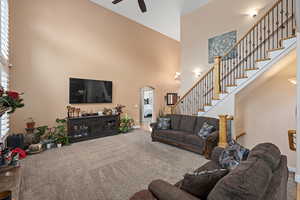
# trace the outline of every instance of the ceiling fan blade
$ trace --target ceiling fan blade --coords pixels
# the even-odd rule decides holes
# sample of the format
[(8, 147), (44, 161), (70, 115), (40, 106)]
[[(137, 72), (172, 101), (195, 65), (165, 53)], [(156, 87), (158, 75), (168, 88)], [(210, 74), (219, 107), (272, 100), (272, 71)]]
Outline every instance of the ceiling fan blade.
[(147, 10), (146, 5), (144, 1), (145, 0), (138, 0), (139, 6), (142, 12), (146, 12)]
[(119, 3), (124, 0), (115, 0), (111, 3), (115, 4)]

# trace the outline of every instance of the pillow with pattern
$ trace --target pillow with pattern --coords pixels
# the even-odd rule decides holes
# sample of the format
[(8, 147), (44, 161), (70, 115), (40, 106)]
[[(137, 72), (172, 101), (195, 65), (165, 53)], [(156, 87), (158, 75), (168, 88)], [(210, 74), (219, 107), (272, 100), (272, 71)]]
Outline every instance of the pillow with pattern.
[(166, 130), (170, 129), (171, 125), (171, 119), (169, 118), (165, 118), (165, 117), (163, 118), (159, 118), (158, 121), (157, 128), (162, 130)]
[(198, 172), (190, 173), (185, 174), (185, 175), (180, 187), (183, 190), (201, 199), (207, 199), (207, 197), (210, 192), (215, 186), (219, 180), (229, 173), (227, 169), (214, 169), (216, 170), (206, 171), (208, 170)]
[(216, 130), (214, 126), (210, 125), (206, 122), (204, 122), (199, 132), (198, 131), (198, 136), (199, 136), (204, 139), (207, 139), (208, 136)]

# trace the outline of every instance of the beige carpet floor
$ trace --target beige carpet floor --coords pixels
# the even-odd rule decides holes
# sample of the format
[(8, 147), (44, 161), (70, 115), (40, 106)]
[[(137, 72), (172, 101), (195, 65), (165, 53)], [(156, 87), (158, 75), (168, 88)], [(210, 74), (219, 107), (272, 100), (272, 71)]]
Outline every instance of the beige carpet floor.
[(175, 183), (182, 178), (183, 174), (202, 165), (208, 161), (199, 155), (167, 145), (155, 142), (151, 142), (150, 133), (140, 130), (127, 134), (97, 139), (78, 143), (59, 149), (54, 149), (26, 158), (22, 164), (23, 172), (20, 197), (21, 200), (126, 200), (133, 194), (141, 189), (145, 189), (152, 180), (160, 178), (165, 180), (171, 183)]
[[(128, 134), (97, 139), (78, 143), (59, 149), (55, 149), (36, 155), (26, 158), (22, 164), (22, 169), (23, 173), (21, 187), (20, 200), (126, 200), (133, 194), (141, 189), (145, 189), (152, 180), (160, 178), (172, 183), (176, 183), (186, 172), (197, 168), (208, 161), (199, 155), (167, 145), (155, 142), (151, 142), (150, 133), (141, 130), (137, 130)], [(290, 174), (288, 189), (288, 200), (296, 200), (296, 186), (293, 180), (293, 175)]]

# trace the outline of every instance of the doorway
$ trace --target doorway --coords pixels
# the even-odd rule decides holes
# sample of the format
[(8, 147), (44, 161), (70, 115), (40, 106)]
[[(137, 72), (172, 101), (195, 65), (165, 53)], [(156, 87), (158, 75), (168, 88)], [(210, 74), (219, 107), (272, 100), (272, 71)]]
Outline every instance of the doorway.
[(146, 126), (153, 122), (154, 116), (155, 116), (154, 111), (154, 88), (148, 86), (141, 89), (141, 99), (140, 114), (140, 118), (141, 124), (142, 126), (146, 125)]

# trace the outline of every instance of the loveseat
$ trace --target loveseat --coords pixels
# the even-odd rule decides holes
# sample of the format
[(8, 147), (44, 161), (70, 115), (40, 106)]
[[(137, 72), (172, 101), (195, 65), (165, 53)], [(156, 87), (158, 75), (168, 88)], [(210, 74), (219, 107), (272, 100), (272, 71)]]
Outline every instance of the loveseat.
[[(165, 116), (170, 119), (170, 129), (164, 130), (158, 129), (158, 123), (151, 124), (152, 128), (152, 141), (157, 141), (176, 146), (199, 154), (204, 155), (209, 158), (214, 147), (217, 146), (219, 135), (219, 120), (214, 118), (192, 116), (178, 115), (173, 114)], [(197, 135), (204, 123), (205, 122), (215, 127), (215, 131), (209, 135), (206, 139), (204, 139)]]
[[(225, 176), (219, 180), (212, 190), (208, 193), (207, 200), (287, 200), (287, 187), (288, 175), (287, 160), (286, 156), (282, 155), (279, 150), (275, 145), (268, 143), (264, 143), (256, 146), (251, 150), (247, 160), (243, 161), (234, 169)], [(174, 185), (171, 184), (162, 180), (155, 180), (148, 186), (148, 190), (141, 191), (135, 194), (130, 200), (202, 200), (198, 197), (196, 197), (180, 188), (183, 179)], [(212, 156), (212, 160), (207, 163), (196, 170), (198, 172), (209, 170), (220, 169), (219, 158), (223, 150), (222, 148), (216, 147), (213, 151)]]

